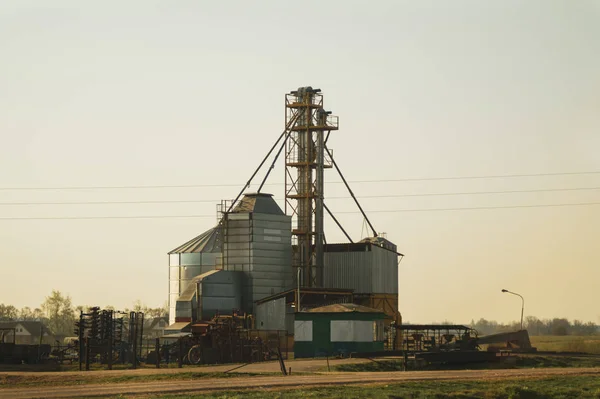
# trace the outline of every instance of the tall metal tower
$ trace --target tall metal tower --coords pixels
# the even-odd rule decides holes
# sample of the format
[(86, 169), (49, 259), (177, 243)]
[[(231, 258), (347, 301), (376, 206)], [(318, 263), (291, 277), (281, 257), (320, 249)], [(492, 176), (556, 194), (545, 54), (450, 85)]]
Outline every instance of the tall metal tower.
[(323, 108), (323, 97), (320, 90), (309, 87), (302, 87), (285, 95), (285, 121), (290, 133), (285, 145), (285, 212), (293, 217), (292, 227), (294, 279), (298, 276), (298, 268), (302, 269), (301, 285), (308, 287), (322, 287), (324, 256), (323, 252), (324, 234), (323, 220), (324, 178), (324, 168), (331, 168), (331, 161), (328, 157), (325, 145), (330, 132), (338, 129), (338, 118)]

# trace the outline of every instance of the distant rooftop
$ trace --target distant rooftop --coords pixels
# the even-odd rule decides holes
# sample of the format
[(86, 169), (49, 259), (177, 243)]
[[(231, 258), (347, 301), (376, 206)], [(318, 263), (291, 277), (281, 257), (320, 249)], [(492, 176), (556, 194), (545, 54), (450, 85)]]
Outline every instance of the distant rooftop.
[(42, 328), (45, 334), (52, 334), (48, 327), (45, 326), (42, 322), (38, 321), (2, 321), (0, 324), (0, 329), (10, 329), (14, 328), (18, 325), (22, 326), (25, 329), (32, 335), (39, 335)]

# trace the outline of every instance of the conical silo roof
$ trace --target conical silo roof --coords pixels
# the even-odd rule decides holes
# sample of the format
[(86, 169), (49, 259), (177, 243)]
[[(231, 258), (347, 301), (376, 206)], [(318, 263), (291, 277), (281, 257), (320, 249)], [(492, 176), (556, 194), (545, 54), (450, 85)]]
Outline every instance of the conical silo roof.
[(222, 229), (221, 225), (217, 225), (169, 252), (169, 254), (188, 253), (216, 253), (221, 252), (222, 246)]
[(280, 215), (284, 215), (284, 213), (272, 197), (274, 195), (263, 193), (248, 193), (238, 202), (232, 211), (232, 213), (256, 213)]

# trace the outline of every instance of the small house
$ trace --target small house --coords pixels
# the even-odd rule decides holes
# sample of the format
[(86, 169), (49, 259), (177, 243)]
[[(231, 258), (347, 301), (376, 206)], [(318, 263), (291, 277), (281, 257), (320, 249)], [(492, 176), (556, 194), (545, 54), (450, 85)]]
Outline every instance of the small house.
[(384, 322), (385, 314), (378, 310), (350, 303), (341, 303), (315, 308), (305, 312), (299, 312), (295, 314), (294, 329), (294, 358), (321, 357), (326, 356), (347, 355), (351, 353), (380, 351), (384, 350)]
[(162, 317), (156, 317), (144, 320), (144, 339), (152, 339), (161, 337), (164, 333), (165, 328), (167, 328), (169, 324), (168, 322), (169, 320), (168, 316)]
[(12, 321), (8, 322), (0, 322), (0, 334), (5, 342), (14, 342), (17, 344), (24, 344), (31, 345), (40, 343), (40, 335), (42, 335), (42, 343), (52, 343), (54, 338), (50, 330), (39, 321)]

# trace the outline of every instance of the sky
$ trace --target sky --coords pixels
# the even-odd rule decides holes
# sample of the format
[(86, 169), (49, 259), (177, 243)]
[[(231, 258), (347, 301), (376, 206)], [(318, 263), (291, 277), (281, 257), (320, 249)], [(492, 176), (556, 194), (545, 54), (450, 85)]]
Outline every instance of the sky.
[[(53, 1), (0, 1), (0, 303), (37, 307), (54, 288), (70, 295), (74, 304), (129, 307), (138, 299), (149, 306), (161, 306), (168, 298), (168, 251), (215, 225), (217, 202), (235, 196), (284, 128), (284, 94), (305, 85), (322, 89), (326, 108), (340, 117), (340, 127), (328, 140), (338, 163), (378, 232), (385, 232), (405, 256), (400, 265), (400, 309), (405, 321), (427, 323), (445, 321), (465, 323), (482, 318), (507, 322), (520, 318), (520, 299), (500, 292), (504, 288), (524, 295), (526, 315), (600, 321), (600, 251), (600, 73), (600, 2), (587, 0), (473, 1), (243, 1), (162, 1), (142, 0), (90, 2), (57, 0)], [(332, 169), (326, 171), (325, 201), (355, 240), (367, 235), (362, 219)], [(282, 203), (284, 168), (279, 161), (266, 187)], [(345, 242), (345, 237), (330, 220), (326, 220), (327, 242)], [(162, 200), (199, 202), (139, 203)]]

